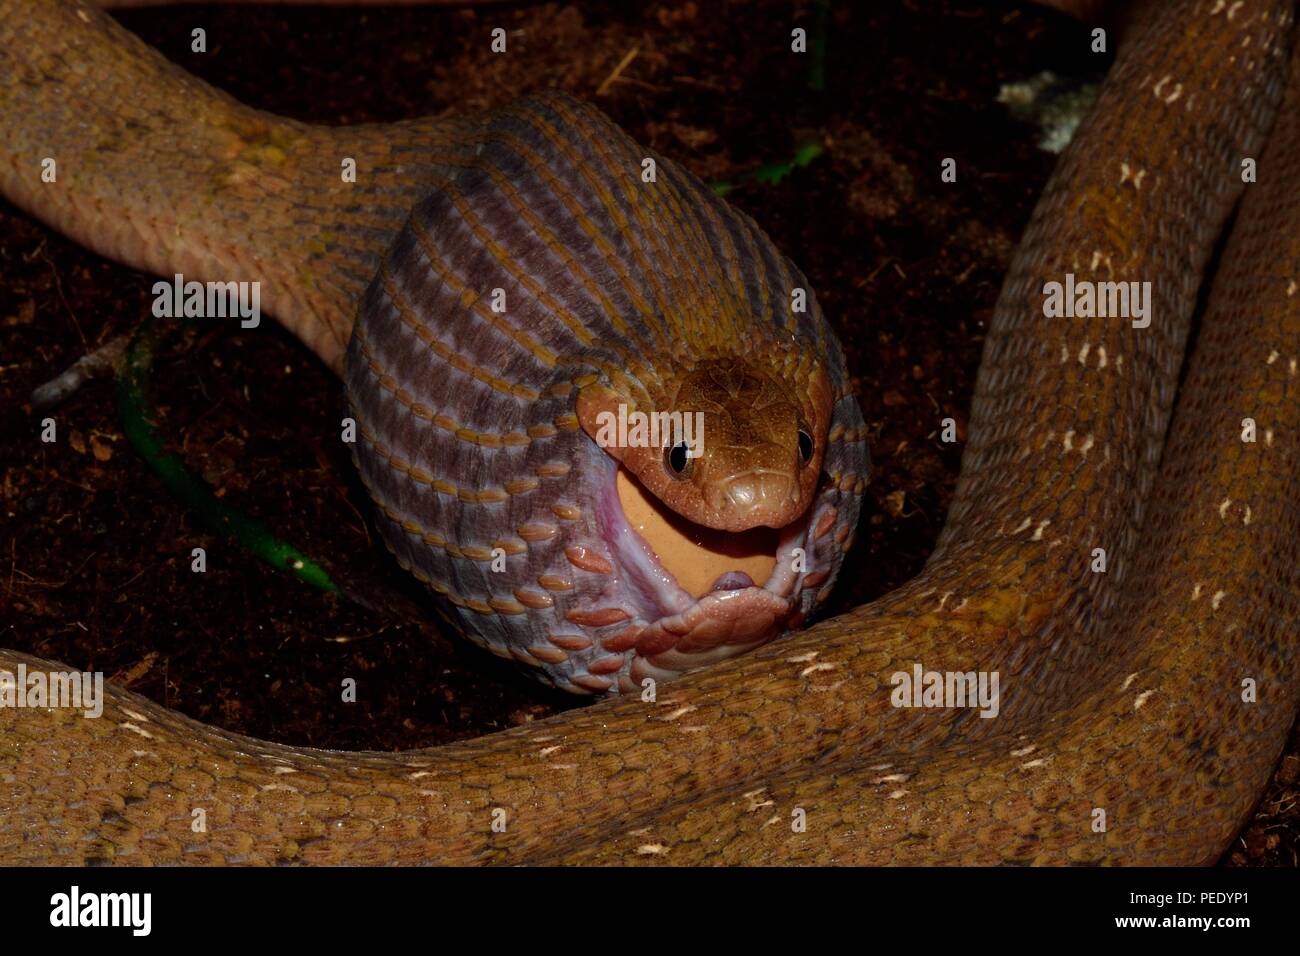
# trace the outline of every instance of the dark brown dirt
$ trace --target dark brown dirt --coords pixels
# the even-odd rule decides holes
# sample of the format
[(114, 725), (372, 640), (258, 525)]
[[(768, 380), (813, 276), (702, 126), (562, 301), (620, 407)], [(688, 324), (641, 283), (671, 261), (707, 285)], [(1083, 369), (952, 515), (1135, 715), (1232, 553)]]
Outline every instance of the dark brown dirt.
[[(790, 29), (814, 26), (813, 6), (758, 0), (732, 3), (552, 4), (476, 11), (188, 8), (124, 13), (123, 22), (186, 68), (252, 105), (305, 120), (348, 123), (490, 107), (532, 90), (555, 85), (595, 101), (640, 141), (711, 179), (734, 179), (813, 137), (828, 153), (777, 185), (747, 184), (731, 195), (807, 273), (846, 345), (873, 440), (874, 474), (858, 540), (836, 600), (841, 608), (884, 594), (919, 571), (942, 524), (959, 466), (960, 448), (938, 442), (939, 421), (951, 415), (963, 429), (984, 332), (1009, 256), (1054, 160), (1034, 148), (1035, 130), (1010, 120), (994, 100), (999, 85), (1049, 68), (1067, 75), (1105, 68), (1088, 54), (1082, 27), (1035, 10), (976, 0), (842, 5), (830, 14), (826, 93), (807, 90), (808, 58), (789, 53)], [(265, 522), (383, 610), (369, 612), (274, 572), (205, 528), (169, 495), (124, 439), (111, 381), (94, 380), (55, 412), (60, 441), (42, 445), (27, 395), (96, 345), (131, 330), (149, 306), (152, 278), (105, 262), (0, 202), (0, 644), (104, 672), (112, 680), (199, 719), (256, 736), (318, 747), (399, 749), (476, 736), (576, 705), (437, 629), (422, 600), (371, 533), (367, 504), (334, 432), (342, 405), (340, 384), (276, 327), (174, 336), (158, 358), (153, 392), (169, 442), (225, 499)], [(1234, 865), (1297, 865), (1300, 736), (1294, 736), (1273, 784), (1226, 861)], [(490, 54), (487, 31), (500, 24), (509, 31), (510, 55)], [(937, 174), (944, 156), (958, 160), (958, 183), (942, 184)], [(360, 685), (357, 705), (340, 703), (340, 682), (351, 676)], [(206, 575), (191, 573), (189, 551), (199, 546), (210, 556)], [(638, 53), (602, 96), (595, 94), (626, 53)], [(207, 29), (208, 53), (190, 53), (190, 30)]]

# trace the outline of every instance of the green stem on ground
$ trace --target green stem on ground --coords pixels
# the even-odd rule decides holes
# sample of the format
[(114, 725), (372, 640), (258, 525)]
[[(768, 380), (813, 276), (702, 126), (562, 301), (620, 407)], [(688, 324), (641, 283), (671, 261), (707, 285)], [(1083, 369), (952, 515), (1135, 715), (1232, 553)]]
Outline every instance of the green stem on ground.
[(278, 569), (292, 574), (309, 585), (328, 592), (337, 592), (337, 588), (323, 568), (291, 545), (277, 538), (262, 524), (219, 500), (205, 482), (192, 473), (179, 456), (166, 452), (154, 424), (158, 416), (148, 397), (147, 390), (155, 349), (161, 337), (152, 317), (147, 317), (132, 336), (117, 387), (118, 406), (124, 430), (132, 445), (175, 497), (196, 513), (214, 532), (233, 539), (263, 561)]

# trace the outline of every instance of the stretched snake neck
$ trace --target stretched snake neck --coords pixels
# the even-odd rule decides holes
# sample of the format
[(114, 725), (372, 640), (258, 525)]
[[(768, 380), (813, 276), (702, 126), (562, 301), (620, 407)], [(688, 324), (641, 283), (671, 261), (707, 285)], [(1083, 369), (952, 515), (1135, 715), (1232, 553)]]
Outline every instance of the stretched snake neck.
[[(1137, 4), (1098, 103), (1053, 172), (1013, 260), (989, 327), (956, 495), (935, 552), (921, 575), (884, 598), (762, 647), (775, 633), (799, 627), (825, 597), (853, 533), (867, 468), (864, 427), (838, 346), (805, 280), (754, 224), (671, 163), (637, 147), (595, 109), (551, 92), (479, 117), (332, 131), (266, 117), (198, 84), (79, 0), (34, 4), (0, 0), (0, 189), (22, 207), (98, 250), (154, 271), (257, 277), (270, 286), (264, 302), (345, 378), (358, 436), (354, 454), (395, 558), (451, 605), (471, 638), (573, 691), (611, 695), (690, 670), (647, 701), (635, 693), (467, 743), (400, 754), (331, 754), (233, 736), (113, 688), (97, 721), (64, 707), (0, 708), (0, 861), (286, 863), (1206, 863), (1217, 858), (1258, 798), (1300, 704), (1300, 61), (1292, 56), (1293, 0), (1167, 0)], [(1103, 314), (1047, 317), (1044, 290), (1065, 281), (1150, 284), (1147, 322)], [(917, 705), (898, 686), (910, 674), (997, 680), (989, 711)], [(618, 414), (700, 414), (705, 456), (632, 440)], [(726, 536), (724, 573), (692, 579), (647, 530), (670, 511), (673, 532), (697, 545)], [(60, 668), (13, 651), (0, 651), (0, 670)], [(1206, 302), (1191, 357), (1184, 361), (1198, 295)], [(58, 183), (40, 182), (42, 157), (58, 159)], [(797, 807), (808, 831), (776, 825)], [(191, 830), (193, 808), (205, 808), (207, 832)], [(355, 158), (355, 184), (338, 175)]]
[[(484, 119), (473, 158), (433, 187), (401, 230), (361, 303), (345, 371), (348, 399), (360, 433), (356, 456), (362, 478), (378, 506), (384, 538), (401, 563), (455, 608), (465, 632), (488, 648), (530, 664), (557, 685), (576, 691), (626, 691), (754, 646), (803, 621), (828, 594), (856, 519), (866, 471), (865, 433), (840, 348), (804, 278), (751, 220), (734, 210), (684, 170), (636, 145), (600, 112), (561, 93), (524, 99)], [(692, 594), (630, 524), (618, 491), (618, 466), (663, 508), (700, 526), (697, 536), (769, 526), (771, 570), (757, 581), (724, 559), (714, 573), (722, 584), (705, 595)], [(639, 436), (617, 426), (638, 416), (665, 424), (665, 437)], [(689, 427), (694, 448), (673, 467), (673, 423)]]

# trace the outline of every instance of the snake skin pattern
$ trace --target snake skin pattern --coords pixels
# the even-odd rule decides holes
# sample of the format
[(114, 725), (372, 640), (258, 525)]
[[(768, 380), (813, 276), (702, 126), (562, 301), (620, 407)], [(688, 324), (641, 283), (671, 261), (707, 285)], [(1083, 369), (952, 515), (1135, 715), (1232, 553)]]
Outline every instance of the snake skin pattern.
[[(398, 754), (328, 753), (251, 740), (201, 725), (125, 691), (111, 690), (99, 721), (62, 709), (0, 710), (0, 859), (7, 862), (452, 863), (1207, 863), (1217, 859), (1257, 800), (1300, 703), (1300, 220), (1300, 60), (1290, 57), (1294, 4), (1285, 0), (1177, 0), (1139, 5), (1098, 103), (1056, 168), (1014, 259), (989, 329), (956, 496), (936, 551), (920, 576), (883, 599), (669, 684), (652, 704), (632, 695), (463, 744)], [(204, 100), (206, 122), (194, 124), (175, 105), (179, 92), (197, 93), (106, 20), (77, 4), (52, 4), (34, 26), (0, 0), (0, 78), (5, 194), (98, 248), (134, 262), (202, 261), (223, 243), (249, 241), (281, 294), (283, 320), (339, 368), (342, 299), (304, 285), (299, 269), (351, 256), (345, 275), (383, 256), (344, 229), (335, 243), (289, 242), (280, 214), (308, 229), (287, 191), (260, 214), (257, 177), (223, 180), (222, 221), (187, 221), (187, 243), (143, 251), (144, 226), (188, 211), (130, 186), (163, 147), (153, 130), (180, 122), (198, 151), (167, 171), (202, 194), (214, 151), (238, 154), (238, 131), (259, 128), (225, 99)], [(72, 98), (97, 130), (135, 108), (138, 138), (110, 141), (81, 195), (35, 191), (21, 174)], [(257, 119), (281, 138), (283, 162), (322, 177), (304, 201), (358, 223), (355, 201), (332, 195), (305, 142), (332, 157), (360, 142), (375, 158), (411, 156), (413, 125), (327, 135)], [(1081, 280), (1151, 281), (1154, 301), (1149, 328), (1111, 318), (1044, 319), (1041, 289), (1072, 271)], [(999, 672), (1003, 689), (998, 718), (983, 721), (970, 710), (894, 707), (891, 675), (912, 670)], [(115, 81), (152, 70), (148, 97), (109, 108)], [(1212, 253), (1241, 194), (1245, 194), (1214, 274)], [(0, 667), (57, 665), (2, 650)], [(67, 74), (84, 57), (98, 58), (93, 83)], [(463, 139), (434, 124), (422, 129), (454, 150)], [(1194, 342), (1191, 321), (1200, 289), (1209, 302)], [(1243, 185), (1243, 160), (1258, 158), (1258, 181)], [(497, 275), (514, 300), (529, 301), (506, 273)], [(208, 831), (191, 830), (194, 808), (207, 810)], [(92, 206), (113, 209), (108, 231)], [(483, 210), (489, 230), (511, 231)], [(282, 162), (264, 150), (248, 163)]]

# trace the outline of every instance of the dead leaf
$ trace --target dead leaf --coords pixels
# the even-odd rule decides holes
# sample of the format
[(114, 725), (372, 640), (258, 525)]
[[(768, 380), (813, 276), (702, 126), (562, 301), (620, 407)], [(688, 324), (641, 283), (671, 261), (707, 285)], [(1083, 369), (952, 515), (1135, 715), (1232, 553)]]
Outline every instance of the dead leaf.
[(98, 436), (92, 435), (91, 440), (91, 451), (96, 461), (105, 462), (111, 459), (113, 455), (113, 450), (110, 444), (101, 440)]
[(887, 511), (894, 517), (902, 517), (905, 506), (905, 491), (901, 490), (897, 490), (885, 496), (884, 501)]

